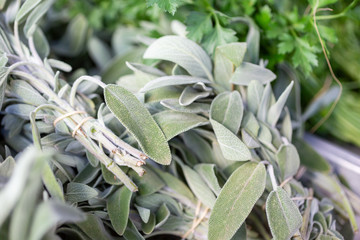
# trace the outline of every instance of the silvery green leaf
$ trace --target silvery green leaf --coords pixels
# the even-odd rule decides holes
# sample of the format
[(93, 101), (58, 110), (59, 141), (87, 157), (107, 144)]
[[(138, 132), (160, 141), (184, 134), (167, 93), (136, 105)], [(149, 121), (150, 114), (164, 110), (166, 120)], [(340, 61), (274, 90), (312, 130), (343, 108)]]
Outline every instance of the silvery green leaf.
[(267, 84), (263, 92), (263, 94), (260, 103), (258, 107), (257, 116), (258, 120), (265, 122), (267, 117), (268, 111), (270, 105), (271, 97), (272, 91), (271, 93), (271, 88), (270, 84)]
[(160, 127), (166, 137), (168, 141), (179, 134), (189, 130), (196, 127), (202, 126), (208, 124), (208, 120), (207, 119), (196, 114), (191, 113), (187, 113), (172, 111), (163, 111), (153, 115), (154, 119)]
[(247, 90), (247, 104), (249, 109), (252, 113), (256, 114), (262, 98), (264, 89), (263, 84), (256, 80), (252, 80), (249, 84)]
[(8, 114), (4, 116), (2, 120), (3, 129), (6, 130), (8, 135), (6, 136), (9, 138), (11, 138), (19, 134), (22, 130), (25, 120), (21, 118), (14, 115), (12, 115)]
[(160, 178), (167, 184), (165, 185), (172, 189), (176, 192), (181, 196), (186, 198), (191, 201), (195, 200), (194, 199), (194, 195), (193, 194), (183, 181), (180, 180), (169, 173), (161, 170), (154, 167), (155, 168), (151, 168), (160, 176)]
[(143, 176), (139, 176), (135, 171), (130, 171), (130, 176), (134, 182), (138, 187), (140, 196), (141, 195), (147, 195), (152, 194), (158, 191), (163, 188), (165, 184), (159, 176), (149, 168), (147, 167), (143, 167), (146, 172)]
[(223, 187), (216, 201), (211, 213), (209, 221), (209, 225), (208, 240), (224, 240), (231, 239), (249, 215), (255, 204), (264, 192), (266, 179), (266, 171), (264, 165), (261, 163), (248, 162), (241, 166), (234, 172), (232, 174)]
[(278, 163), (281, 173), (282, 179), (284, 180), (290, 177), (295, 175), (300, 165), (300, 159), (297, 151), (294, 145), (290, 144), (286, 145), (282, 145), (276, 154), (276, 159)]
[(199, 173), (202, 178), (215, 194), (218, 196), (221, 190), (218, 180), (215, 173), (215, 164), (198, 164), (194, 166), (194, 169)]
[(86, 19), (83, 15), (78, 15), (72, 19), (67, 28), (65, 33), (57, 44), (55, 44), (52, 48), (56, 53), (62, 56), (68, 57), (72, 57), (76, 56), (83, 50), (86, 45), (85, 43), (87, 38), (88, 32), (88, 23)]
[(172, 110), (181, 112), (190, 113), (198, 113), (209, 112), (210, 110), (210, 104), (204, 103), (198, 103), (196, 102), (188, 106), (181, 106), (179, 103), (178, 99), (165, 99), (167, 100), (162, 100), (160, 103), (164, 106)]
[(118, 55), (114, 58), (108, 63), (105, 66), (101, 74), (103, 82), (108, 84), (115, 83), (120, 77), (125, 75), (127, 74), (131, 74), (132, 72), (126, 65), (126, 61), (133, 62), (139, 62), (142, 60), (142, 56), (144, 52), (144, 48), (140, 47), (136, 47), (138, 48), (134, 49), (128, 53), (123, 55)]
[(100, 218), (99, 218), (93, 214), (86, 214), (86, 220), (81, 222), (76, 223), (76, 226), (79, 227), (82, 231), (86, 233), (87, 237), (90, 237), (90, 239), (103, 240), (110, 240), (114, 238), (110, 236), (110, 235), (105, 229), (104, 225)]
[(202, 78), (189, 76), (185, 75), (176, 75), (174, 76), (165, 76), (157, 78), (147, 83), (143, 88), (138, 91), (142, 92), (146, 92), (155, 89), (170, 86), (176, 86), (181, 85), (194, 84), (200, 82), (206, 83), (210, 83), (210, 81), (206, 79)]
[(9, 156), (4, 161), (0, 163), (0, 176), (3, 177), (7, 178), (11, 177), (13, 171), (15, 167), (15, 161), (13, 157)]
[(245, 129), (241, 129), (241, 132), (242, 140), (246, 146), (250, 149), (256, 148), (260, 147), (260, 145), (257, 141), (257, 140), (252, 137)]
[(111, 223), (114, 228), (114, 229), (119, 235), (123, 235), (125, 231), (128, 221), (129, 214), (130, 208), (130, 202), (132, 194), (132, 193), (127, 187), (123, 186), (110, 196), (107, 201), (107, 208)]
[[(29, 114), (34, 111), (36, 107), (26, 104), (12, 104), (14, 105), (10, 105), (5, 108), (5, 112), (9, 114), (13, 114), (23, 119), (28, 120), (30, 119)], [(40, 119), (45, 117), (45, 114), (42, 110), (38, 111), (35, 117), (35, 119)]]
[(129, 91), (135, 94), (139, 92), (139, 91), (148, 81), (145, 79), (137, 77), (135, 74), (131, 74), (127, 75), (120, 77), (118, 81), (116, 81), (116, 85), (122, 86), (123, 87)]
[(179, 65), (189, 72), (192, 76), (199, 77), (207, 77), (210, 81), (212, 78), (212, 67), (210, 58), (202, 48), (194, 42), (186, 38), (177, 36), (165, 36), (158, 39), (150, 45), (144, 54), (144, 59), (158, 59), (170, 61), (175, 63)]
[(37, 28), (34, 33), (33, 36), (35, 48), (37, 52), (41, 59), (43, 59), (47, 58), (50, 52), (50, 49), (49, 44), (43, 32), (40, 28)]
[(298, 209), (298, 208), (290, 198), (285, 190), (278, 186), (277, 189), (271, 192), (268, 197), (266, 203), (266, 211), (267, 217), (272, 234), (275, 239), (290, 239), (300, 227), (302, 223), (302, 217)]
[(224, 92), (218, 95), (212, 102), (210, 112), (210, 117), (214, 120), (223, 125), (236, 135), (239, 130), (243, 115), (243, 110), (244, 106), (240, 95), (238, 91), (234, 91), (232, 92)]
[(211, 119), (210, 122), (213, 128), (223, 154), (226, 159), (234, 161), (246, 161), (251, 159), (251, 154), (249, 150), (246, 146), (234, 133), (229, 130), (224, 126), (216, 121)]
[(22, 80), (14, 80), (12, 81), (11, 82), (11, 92), (17, 95), (19, 99), (21, 99), (24, 103), (36, 106), (39, 106), (48, 102), (44, 97), (40, 95), (40, 93), (36, 90), (29, 84), (26, 82)]
[(154, 194), (142, 196), (137, 196), (135, 200), (136, 204), (143, 207), (150, 209), (152, 212), (156, 212), (159, 207), (163, 204), (165, 203), (172, 214), (178, 215), (182, 215), (182, 210), (180, 204), (171, 197), (167, 195), (163, 194), (156, 193)]
[(242, 126), (248, 133), (254, 137), (257, 137), (259, 132), (260, 126), (257, 120), (254, 115), (250, 112), (247, 112), (245, 116), (243, 121), (242, 122)]
[[(46, 123), (40, 120), (41, 121), (36, 121), (36, 127), (37, 127), (40, 134), (46, 133), (47, 134), (54, 132), (55, 129), (53, 125), (51, 124)], [(31, 125), (32, 124), (28, 123), (24, 125), (24, 130), (31, 132)]]
[[(221, 87), (220, 91), (224, 90), (228, 90), (229, 91), (231, 87), (230, 80), (234, 70), (234, 66), (232, 62), (218, 51), (218, 46), (215, 51), (214, 60), (214, 79), (215, 83), (216, 83), (221, 86)], [(219, 88), (219, 87), (215, 85), (215, 87)]]
[(291, 119), (290, 113), (288, 109), (286, 107), (285, 110), (285, 116), (282, 123), (281, 128), (281, 134), (287, 138), (290, 143), (292, 140), (292, 131), (293, 131)]
[(87, 166), (78, 173), (73, 180), (73, 182), (81, 183), (86, 184), (88, 184), (94, 180), (98, 175), (101, 169), (100, 168), (96, 168), (91, 165), (92, 164), (87, 164)]
[(175, 64), (172, 70), (171, 75), (189, 75), (189, 73), (183, 68), (177, 64)]
[(246, 39), (247, 47), (247, 51), (245, 55), (245, 61), (248, 61), (252, 63), (257, 63), (259, 62), (260, 36), (260, 32), (259, 28), (254, 21), (254, 20), (250, 18), (246, 18), (246, 22), (249, 27), (249, 31), (248, 31)]
[(86, 218), (85, 214), (76, 208), (66, 205), (63, 203), (52, 201), (47, 201), (42, 203), (37, 207), (31, 228), (28, 240), (36, 240), (40, 239), (52, 228), (65, 223), (71, 223), (75, 222), (84, 221)]
[(272, 126), (275, 126), (277, 122), (284, 107), (288, 97), (292, 89), (294, 83), (293, 80), (280, 96), (275, 104), (271, 106), (268, 112), (267, 118), (267, 122)]
[(37, 27), (39, 20), (44, 16), (51, 6), (53, 4), (54, 0), (45, 0), (36, 6), (36, 7), (29, 15), (26, 19), (26, 22), (24, 28), (24, 32), (25, 36), (29, 38), (29, 37), (33, 35)]
[(172, 22), (171, 20), (171, 28), (172, 32), (176, 34), (177, 35), (184, 37), (186, 37), (187, 34), (186, 27), (183, 23), (177, 20), (173, 20)]
[(43, 0), (26, 0), (22, 5), (20, 9), (18, 11), (16, 15), (16, 20), (17, 22), (21, 22), (26, 15), (42, 1)]
[(198, 91), (193, 87), (191, 86), (187, 86), (183, 91), (179, 99), (179, 104), (182, 106), (188, 106), (197, 100), (200, 99), (208, 97), (210, 94), (210, 92)]
[(6, 0), (0, 0), (0, 10), (4, 10), (3, 9), (6, 3)]
[(141, 219), (144, 223), (147, 223), (149, 221), (151, 212), (149, 209), (139, 206), (135, 204), (134, 204), (136, 209), (137, 209), (138, 212)]
[(111, 60), (112, 56), (111, 55), (111, 51), (107, 45), (100, 39), (94, 36), (93, 36), (88, 40), (87, 47), (88, 51), (91, 58), (96, 64), (100, 69), (103, 69), (107, 63)]
[(246, 62), (244, 62), (238, 67), (237, 67), (230, 81), (231, 83), (239, 85), (248, 86), (249, 84), (252, 80), (256, 80), (260, 82), (261, 84), (265, 84), (269, 83), (275, 79), (276, 75), (271, 71), (265, 68), (258, 65)]
[(182, 168), (187, 182), (192, 191), (197, 198), (205, 205), (210, 208), (213, 208), (216, 198), (213, 192), (212, 191), (197, 172), (193, 170), (189, 167), (187, 165), (183, 165)]
[(71, 182), (67, 185), (67, 189), (65, 197), (66, 197), (66, 200), (72, 202), (72, 203), (86, 201), (97, 196), (98, 194), (98, 192), (93, 188), (85, 184), (75, 182)]
[(207, 163), (212, 163), (215, 161), (212, 153), (212, 149), (211, 146), (208, 141), (207, 141), (202, 137), (194, 131), (187, 131), (181, 135), (183, 139), (185, 144), (191, 151), (195, 156), (197, 156), (200, 161), (200, 162)]
[(38, 154), (40, 153), (34, 149), (36, 148), (30, 148), (21, 153), (18, 159), (16, 166), (10, 178), (3, 188), (1, 188), (0, 193), (0, 201), (2, 205), (2, 209), (0, 212), (0, 225), (2, 225), (10, 213), (17, 203), (19, 198), (25, 187), (29, 176), (31, 167), (36, 160)]
[(264, 145), (271, 150), (275, 152), (276, 152), (276, 149), (272, 144), (273, 137), (270, 130), (269, 129), (265, 124), (261, 123), (260, 124), (260, 130), (258, 136), (258, 140)]
[(159, 208), (156, 213), (156, 223), (155, 228), (159, 228), (160, 227), (166, 222), (170, 215), (171, 214), (169, 210), (166, 205), (167, 204), (162, 204)]
[(125, 232), (124, 233), (124, 238), (127, 240), (145, 240), (143, 236), (140, 234), (138, 230), (135, 226), (131, 220), (132, 219), (129, 219), (127, 227)]
[(156, 220), (155, 214), (150, 213), (149, 219), (144, 225), (143, 223), (141, 229), (145, 234), (149, 234), (153, 232), (154, 228), (155, 228)]
[(72, 68), (71, 65), (68, 64), (62, 61), (55, 59), (47, 59), (48, 64), (53, 68), (59, 69), (60, 70), (64, 72), (71, 72)]
[(99, 164), (99, 160), (91, 153), (87, 150), (86, 151), (86, 156), (89, 162), (93, 167), (97, 167)]
[(5, 73), (7, 72), (7, 68), (5, 68), (6, 65), (8, 61), (8, 58), (7, 58), (5, 53), (2, 53), (0, 56), (0, 109), (2, 108), (2, 104), (5, 96), (6, 82)]
[(162, 71), (156, 68), (146, 65), (143, 64), (126, 62), (127, 67), (131, 69), (136, 74), (142, 77), (149, 77), (149, 80), (151, 80), (158, 77), (165, 76), (167, 75)]
[(181, 95), (182, 91), (180, 88), (173, 86), (168, 86), (170, 87), (165, 87), (148, 91), (145, 95), (145, 103), (158, 102), (168, 99), (179, 99), (180, 95)]
[(230, 43), (217, 47), (216, 50), (217, 51), (231, 62), (236, 67), (240, 66), (242, 62), (246, 52), (247, 44), (242, 42), (233, 42), (235, 43)]
[(137, 100), (135, 96), (120, 86), (112, 85), (108, 85), (104, 90), (105, 101), (109, 109), (113, 112), (116, 117), (136, 139), (144, 152), (155, 161), (161, 164), (170, 164), (171, 158), (170, 150), (168, 144), (164, 135), (160, 128), (145, 107)]

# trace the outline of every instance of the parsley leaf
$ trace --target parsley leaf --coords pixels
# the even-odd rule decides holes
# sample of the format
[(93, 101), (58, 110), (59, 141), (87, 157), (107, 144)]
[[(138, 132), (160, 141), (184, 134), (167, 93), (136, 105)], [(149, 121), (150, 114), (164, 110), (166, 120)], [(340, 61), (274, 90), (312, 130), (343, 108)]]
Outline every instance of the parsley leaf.
[(210, 32), (212, 28), (211, 16), (207, 14), (198, 12), (191, 12), (186, 21), (187, 28), (186, 29), (188, 32), (187, 36), (188, 38), (197, 42), (200, 42), (204, 35)]
[(314, 46), (310, 46), (310, 44), (302, 39), (296, 37), (296, 41), (297, 45), (295, 48), (295, 52), (292, 58), (292, 61), (295, 67), (301, 66), (300, 67), (306, 72), (304, 73), (309, 73), (312, 69), (313, 66), (317, 66), (318, 64), (317, 56), (316, 56), (315, 52), (317, 52), (317, 50)]
[(211, 32), (206, 35), (202, 44), (205, 49), (209, 54), (213, 54), (216, 47), (228, 43), (237, 41), (237, 37), (235, 36), (236, 32), (233, 30), (228, 28), (224, 28), (218, 23), (216, 23), (214, 28)]
[(185, 2), (182, 0), (147, 0), (147, 4), (148, 6), (152, 6), (156, 4), (159, 8), (172, 14), (173, 15), (174, 15), (178, 7), (182, 5)]
[(285, 33), (279, 37), (280, 42), (281, 41), (278, 45), (278, 53), (280, 54), (284, 54), (289, 53), (293, 51), (295, 47), (295, 41), (293, 37), (289, 34)]

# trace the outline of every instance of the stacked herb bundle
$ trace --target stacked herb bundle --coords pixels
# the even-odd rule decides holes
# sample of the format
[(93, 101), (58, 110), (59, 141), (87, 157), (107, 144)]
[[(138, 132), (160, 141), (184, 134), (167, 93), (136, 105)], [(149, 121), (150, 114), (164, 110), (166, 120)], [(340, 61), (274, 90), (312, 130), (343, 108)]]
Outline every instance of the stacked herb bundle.
[[(27, 211), (26, 217), (35, 221), (24, 223), (23, 237), (30, 233), (31, 239), (40, 239), (44, 236), (55, 238), (55, 234), (65, 239), (118, 239), (119, 235), (126, 239), (141, 239), (152, 236), (169, 234), (189, 239), (271, 239), (270, 234), (276, 239), (302, 238), (306, 239), (329, 238), (342, 239), (335, 226), (335, 218), (345, 223), (349, 219), (354, 232), (357, 228), (350, 204), (335, 177), (325, 175), (329, 170), (327, 163), (309, 150), (312, 155), (299, 157), (296, 148), (291, 144), (292, 134), (290, 115), (283, 107), (292, 88), (292, 82), (276, 101), (270, 83), (276, 76), (264, 67), (242, 61), (246, 51), (246, 43), (232, 43), (216, 47), (212, 60), (198, 44), (183, 37), (167, 36), (154, 41), (145, 52), (144, 58), (168, 61), (155, 62), (161, 69), (134, 63), (126, 63), (134, 73), (120, 79), (117, 85), (106, 85), (95, 77), (82, 76), (70, 87), (59, 73), (54, 73), (52, 68), (68, 70), (68, 64), (47, 58), (47, 54), (39, 51), (46, 49), (46, 41), (35, 24), (34, 18), (44, 6), (27, 0), (16, 14), (13, 34), (5, 26), (13, 24), (11, 20), (2, 25), (1, 44), (3, 50), (1, 87), (5, 94), (4, 109), (7, 114), (3, 119), (5, 141), (18, 153), (33, 141), (37, 147), (25, 160), (20, 156), (10, 179), (0, 191), (1, 202), (11, 202), (2, 219), (7, 221), (1, 228), (2, 235), (17, 240), (16, 229), (21, 223), (16, 212)], [(39, 203), (36, 214), (22, 204), (28, 197), (19, 193), (12, 198), (8, 189), (19, 183), (20, 192), (30, 177), (22, 173), (32, 162), (36, 162), (30, 173), (38, 176), (30, 186), (41, 190), (39, 172), (45, 186), (44, 203)], [(299, 180), (303, 175), (305, 180), (319, 179), (332, 181), (333, 187), (316, 184), (316, 192), (303, 186)], [(9, 177), (14, 161), (9, 157), (0, 166), (5, 180)], [(51, 202), (56, 199), (74, 204), (86, 214), (75, 212), (67, 215), (68, 206)], [(152, 166), (143, 167), (145, 155), (135, 148), (136, 144), (153, 160), (170, 167), (162, 167), (149, 160)], [(39, 228), (45, 216), (53, 216), (50, 226)], [(299, 170), (300, 162), (311, 170), (320, 172), (305, 174)], [(334, 188), (342, 198), (330, 194), (331, 200), (314, 198), (332, 193)], [(104, 88), (105, 107), (101, 96), (96, 91), (96, 83)], [(24, 25), (26, 41), (21, 42), (18, 28)], [(40, 154), (40, 148), (53, 150), (52, 156)], [(31, 206), (36, 206), (40, 194), (33, 194)], [(340, 214), (332, 215), (333, 204)], [(97, 112), (97, 120), (89, 118)], [(56, 223), (61, 227), (55, 230)]]

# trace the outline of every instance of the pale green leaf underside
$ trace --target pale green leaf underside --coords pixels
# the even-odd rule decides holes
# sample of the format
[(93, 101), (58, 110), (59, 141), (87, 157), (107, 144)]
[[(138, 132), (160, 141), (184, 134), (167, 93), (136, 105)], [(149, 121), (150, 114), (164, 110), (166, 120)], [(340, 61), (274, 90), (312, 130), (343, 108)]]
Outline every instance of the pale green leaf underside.
[(169, 164), (171, 160), (170, 148), (166, 140), (165, 136), (148, 111), (139, 101), (134, 95), (122, 87), (114, 85), (108, 85), (104, 91), (105, 100), (107, 105), (116, 117), (136, 139), (144, 152), (155, 161), (161, 164)]
[(251, 159), (251, 154), (249, 150), (245, 144), (232, 132), (224, 126), (218, 122), (214, 120), (211, 119), (210, 121), (212, 125), (217, 139), (224, 157), (229, 160), (238, 161), (246, 161)]
[(144, 59), (158, 59), (170, 61), (176, 63), (182, 67), (187, 71), (193, 76), (198, 77), (206, 77), (211, 79), (212, 66), (210, 58), (202, 48), (194, 42), (186, 38), (178, 36), (165, 36), (158, 39), (150, 45), (144, 54)]
[(209, 220), (209, 225), (208, 240), (230, 240), (243, 223), (250, 213), (253, 207), (262, 194), (265, 188), (266, 178), (266, 171), (264, 165), (250, 162), (239, 167), (230, 177), (222, 189), (219, 196), (216, 201)]
[(260, 83), (264, 84), (268, 83), (272, 81), (276, 78), (276, 75), (271, 71), (265, 68), (258, 65), (246, 62), (244, 62), (238, 67), (237, 67), (230, 81), (234, 84), (247, 86), (252, 80), (256, 80), (262, 82)]
[(172, 111), (163, 111), (153, 115), (153, 117), (162, 130), (166, 137), (168, 141), (179, 134), (189, 130), (196, 127), (208, 124), (208, 120), (205, 118), (195, 114), (191, 113), (187, 113)]
[(270, 193), (267, 200), (266, 205), (266, 209), (267, 217), (272, 234), (274, 239), (283, 240), (290, 239), (300, 227), (302, 223), (302, 217), (297, 207), (288, 195), (286, 191), (279, 187)]

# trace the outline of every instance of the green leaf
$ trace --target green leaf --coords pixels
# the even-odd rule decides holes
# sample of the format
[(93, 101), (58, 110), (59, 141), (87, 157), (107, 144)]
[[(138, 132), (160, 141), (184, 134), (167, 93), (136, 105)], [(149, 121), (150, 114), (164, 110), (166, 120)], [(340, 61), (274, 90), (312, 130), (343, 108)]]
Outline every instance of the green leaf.
[(140, 234), (138, 230), (135, 226), (131, 220), (129, 218), (128, 225), (125, 232), (124, 233), (124, 238), (127, 240), (145, 240), (143, 236)]
[(279, 39), (281, 42), (277, 45), (279, 54), (284, 54), (289, 53), (293, 51), (295, 47), (295, 40), (290, 34), (286, 33), (285, 33), (281, 35), (280, 35)]
[(295, 145), (299, 152), (298, 151), (300, 158), (301, 165), (303, 165), (309, 169), (313, 171), (317, 171), (326, 173), (330, 172), (331, 168), (331, 167), (327, 161), (308, 144), (303, 140), (296, 137), (293, 141), (294, 145)]
[(236, 161), (246, 161), (251, 159), (251, 154), (249, 150), (246, 146), (234, 133), (229, 130), (224, 126), (216, 121), (211, 119), (210, 121), (212, 125), (217, 139), (219, 143), (224, 157), (229, 160)]
[(232, 174), (225, 184), (221, 191), (219, 196), (216, 201), (211, 213), (209, 221), (209, 225), (208, 240), (228, 240), (232, 238), (250, 213), (255, 204), (264, 192), (266, 180), (266, 171), (264, 165), (261, 163), (248, 162), (241, 166), (234, 172)]
[(49, 164), (48, 162), (47, 164), (45, 164), (42, 174), (42, 180), (46, 188), (49, 192), (52, 197), (58, 199), (62, 201), (64, 201), (64, 195), (63, 191), (62, 186), (59, 185), (59, 181), (58, 183), (54, 173)]
[(243, 116), (243, 110), (244, 106), (240, 95), (238, 91), (234, 91), (232, 92), (225, 92), (218, 95), (212, 102), (210, 110), (210, 117), (214, 120), (223, 125), (236, 135), (240, 127)]
[(160, 128), (147, 110), (132, 93), (129, 92), (125, 89), (119, 86), (113, 85), (109, 85), (104, 89), (104, 93), (106, 104), (116, 117), (127, 129), (135, 138), (144, 152), (151, 158), (158, 163), (167, 165), (170, 164), (171, 160), (170, 148), (163, 133)]
[(182, 5), (184, 2), (184, 0), (147, 0), (147, 4), (148, 6), (152, 6), (156, 4), (158, 7), (164, 11), (171, 13), (173, 15), (174, 15), (178, 7)]
[(211, 16), (207, 14), (199, 12), (191, 12), (187, 18), (186, 19), (186, 25), (187, 25), (186, 29), (188, 33), (187, 32), (187, 37), (192, 40), (198, 42), (200, 42), (204, 35), (211, 31), (212, 27)]
[(277, 122), (284, 107), (288, 97), (292, 89), (294, 83), (293, 80), (280, 96), (275, 104), (273, 104), (270, 108), (268, 112), (267, 121), (271, 126), (275, 126)]
[(12, 174), (15, 167), (15, 161), (13, 157), (9, 156), (4, 161), (0, 163), (0, 175), (1, 177), (10, 178)]
[(93, 214), (86, 214), (86, 220), (78, 223), (76, 223), (76, 226), (80, 228), (84, 233), (92, 239), (101, 240), (109, 240), (113, 239), (105, 229), (104, 225), (100, 218)]
[(282, 145), (276, 154), (276, 159), (278, 163), (280, 170), (282, 179), (284, 180), (290, 177), (295, 175), (300, 165), (300, 159), (297, 151), (294, 145), (290, 144), (288, 145)]
[(204, 37), (203, 44), (204, 47), (209, 54), (213, 54), (216, 48), (217, 47), (228, 43), (235, 42), (239, 39), (235, 36), (236, 32), (233, 30), (229, 28), (224, 28), (218, 23), (217, 23), (210, 33), (209, 33)]
[(132, 193), (129, 189), (124, 186), (123, 186), (110, 196), (107, 201), (107, 208), (111, 223), (114, 228), (114, 229), (119, 235), (123, 235), (127, 226), (130, 208), (130, 202), (132, 194)]
[(178, 99), (168, 99), (160, 102), (162, 105), (170, 109), (181, 112), (190, 113), (205, 113), (210, 111), (210, 104), (204, 103), (199, 103), (195, 102), (188, 106), (181, 106), (179, 103)]
[(121, 185), (122, 183), (113, 173), (108, 170), (104, 164), (101, 164), (102, 175), (106, 183), (113, 185)]
[(210, 80), (212, 80), (212, 67), (211, 60), (204, 50), (198, 45), (194, 42), (188, 39), (182, 37), (176, 36), (165, 36), (158, 39), (150, 45), (144, 54), (144, 59), (158, 59), (170, 61), (176, 63), (182, 67), (194, 77), (206, 77)]
[(212, 83), (206, 79), (202, 78), (195, 77), (183, 75), (177, 75), (175, 76), (166, 76), (155, 79), (147, 83), (144, 87), (139, 90), (139, 92), (147, 92), (154, 89), (171, 86), (185, 85), (190, 84), (194, 84), (199, 82), (206, 83)]
[(215, 164), (208, 164), (202, 163), (204, 164), (198, 164), (194, 166), (194, 168), (201, 176), (206, 183), (217, 196), (218, 196), (221, 190), (218, 180), (215, 173)]
[(155, 227), (156, 222), (156, 218), (154, 214), (151, 213), (150, 217), (149, 218), (148, 222), (147, 222), (144, 224), (142, 224), (142, 229), (141, 229), (145, 234), (149, 234), (152, 233)]
[(266, 209), (267, 217), (272, 234), (274, 239), (290, 239), (301, 226), (302, 222), (302, 217), (298, 209), (298, 208), (290, 198), (287, 192), (280, 187), (277, 187), (277, 189), (271, 192), (268, 197), (266, 203)]
[(134, 182), (138, 187), (140, 196), (141, 195), (147, 195), (152, 194), (158, 191), (164, 187), (165, 185), (161, 178), (159, 178), (157, 174), (147, 167), (143, 167), (146, 172), (143, 176), (139, 176), (135, 171), (131, 171), (129, 175), (131, 176)]
[(294, 56), (293, 54), (292, 60), (294, 67), (302, 66), (300, 67), (306, 72), (304, 73), (309, 73), (311, 70), (313, 66), (317, 66), (318, 64), (318, 60), (316, 54), (317, 51), (315, 47), (310, 45), (308, 42), (302, 39), (296, 37), (296, 41), (297, 45), (296, 46)]
[(97, 190), (85, 184), (74, 182), (70, 182), (67, 186), (66, 196), (66, 200), (72, 202), (72, 203), (86, 201), (97, 196), (98, 194)]
[(198, 173), (186, 165), (182, 165), (182, 168), (187, 182), (192, 191), (199, 200), (205, 205), (210, 208), (213, 208), (216, 199), (214, 194), (211, 190)]
[(156, 193), (154, 194), (142, 196), (137, 196), (136, 198), (136, 202), (139, 206), (150, 209), (153, 212), (157, 211), (161, 205), (165, 203), (166, 205), (169, 209), (171, 213), (176, 215), (180, 215), (182, 214), (182, 210), (181, 206), (178, 201), (175, 200), (171, 197), (167, 195), (163, 194)]
[(170, 212), (165, 203), (159, 207), (159, 208), (156, 213), (156, 223), (155, 228), (158, 228), (162, 226), (168, 219), (171, 213)]
[(252, 113), (256, 114), (259, 107), (264, 90), (263, 84), (260, 83), (260, 81), (255, 80), (251, 80), (249, 84), (247, 90), (247, 104), (249, 109)]
[(66, 205), (63, 203), (51, 201), (45, 201), (40, 204), (37, 208), (35, 213), (30, 232), (28, 238), (30, 240), (35, 240), (42, 239), (43, 237), (50, 229), (65, 223), (69, 223), (82, 221), (86, 218), (85, 214), (78, 209), (77, 208)]
[(135, 204), (134, 204), (139, 214), (141, 219), (144, 223), (148, 223), (148, 222), (150, 218), (151, 211), (149, 209), (145, 208), (142, 207)]
[(208, 124), (208, 120), (207, 119), (196, 114), (190, 113), (186, 113), (171, 111), (163, 111), (153, 115), (153, 117), (162, 130), (166, 137), (168, 141), (174, 137), (193, 128), (201, 126)]
[(261, 84), (265, 84), (269, 83), (275, 79), (276, 75), (271, 71), (265, 68), (258, 65), (246, 62), (244, 62), (238, 67), (237, 67), (230, 81), (230, 82), (234, 84), (248, 86), (249, 84), (252, 80), (256, 80), (260, 82)]
[(18, 11), (16, 15), (16, 19), (14, 19), (18, 22), (21, 22), (26, 15), (42, 1), (43, 0), (27, 0), (22, 4), (21, 8)]

